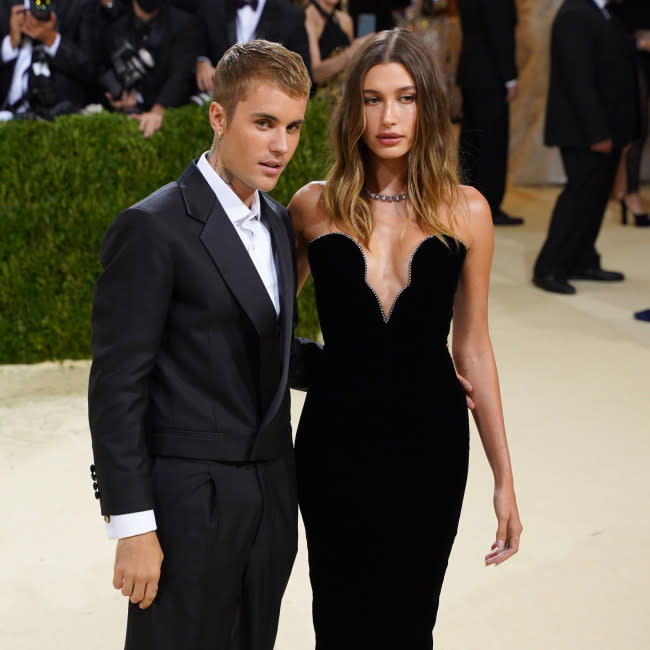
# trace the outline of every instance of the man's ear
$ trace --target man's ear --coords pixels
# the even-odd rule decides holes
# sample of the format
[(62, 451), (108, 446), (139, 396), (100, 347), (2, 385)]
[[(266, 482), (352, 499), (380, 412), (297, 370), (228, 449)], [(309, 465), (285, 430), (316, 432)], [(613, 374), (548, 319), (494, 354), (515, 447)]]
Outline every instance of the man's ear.
[(209, 119), (215, 135), (223, 134), (226, 128), (226, 115), (224, 107), (220, 103), (213, 101), (210, 106), (209, 111)]

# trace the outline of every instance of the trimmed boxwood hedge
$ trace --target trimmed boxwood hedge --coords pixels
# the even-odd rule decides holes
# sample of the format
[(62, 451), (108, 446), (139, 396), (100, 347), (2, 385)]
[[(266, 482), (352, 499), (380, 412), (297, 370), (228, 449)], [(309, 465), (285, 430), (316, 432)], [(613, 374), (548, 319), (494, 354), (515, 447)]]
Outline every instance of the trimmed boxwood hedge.
[[(27, 363), (56, 359), (90, 358), (90, 317), (93, 284), (100, 271), (98, 252), (104, 231), (120, 211), (160, 186), (178, 177), (190, 160), (209, 148), (212, 138), (206, 107), (187, 106), (167, 111), (162, 130), (149, 139), (143, 138), (134, 119), (106, 112), (89, 116), (63, 116), (53, 122), (13, 121), (0, 127), (0, 314), (0, 363)], [(286, 205), (295, 190), (312, 179), (323, 178), (327, 165), (328, 104), (312, 99), (298, 149), (275, 190), (273, 196)], [(316, 337), (319, 331), (312, 286), (310, 282), (300, 294), (300, 335)]]

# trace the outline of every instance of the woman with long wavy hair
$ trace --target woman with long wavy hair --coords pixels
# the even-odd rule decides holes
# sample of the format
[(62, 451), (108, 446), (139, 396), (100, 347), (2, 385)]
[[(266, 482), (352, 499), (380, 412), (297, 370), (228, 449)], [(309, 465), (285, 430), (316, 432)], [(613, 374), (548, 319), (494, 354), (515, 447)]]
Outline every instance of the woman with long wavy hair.
[[(314, 182), (300, 189), (289, 204), (296, 232), (299, 286), (312, 271), (325, 346), (321, 366), (306, 398), (296, 440), (299, 499), (307, 535), (317, 650), (429, 650), (443, 579), (459, 520), (467, 473), (469, 437), (466, 397), (456, 370), (473, 384), (474, 417), (495, 479), (494, 502), (498, 525), (495, 540), (485, 562), (498, 565), (518, 550), (521, 531), (502, 413), (497, 373), (488, 331), (487, 301), (494, 232), (488, 204), (475, 189), (459, 185), (453, 136), (443, 87), (430, 52), (416, 36), (405, 30), (383, 31), (364, 44), (351, 62), (343, 95), (332, 122), (333, 165), (325, 182)], [(452, 356), (446, 345), (453, 313)]]

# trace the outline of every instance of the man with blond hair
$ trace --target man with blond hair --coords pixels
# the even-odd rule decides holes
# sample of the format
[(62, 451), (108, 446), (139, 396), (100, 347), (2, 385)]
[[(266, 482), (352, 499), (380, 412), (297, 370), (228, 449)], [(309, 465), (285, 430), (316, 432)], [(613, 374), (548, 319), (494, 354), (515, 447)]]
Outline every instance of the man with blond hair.
[(301, 57), (276, 44), (260, 40), (230, 47), (216, 67), (209, 116), (214, 135), (212, 148), (188, 166), (182, 176), (120, 214), (105, 234), (101, 249), (102, 273), (95, 286), (92, 323), (93, 362), (89, 387), (89, 414), (94, 456), (91, 474), (110, 537), (118, 538), (113, 583), (130, 600), (125, 647), (129, 650), (270, 650), (274, 645), (281, 602), (297, 549), (297, 516), (288, 377), (296, 294), (292, 230), (286, 209), (268, 196), (297, 147), (311, 83)]

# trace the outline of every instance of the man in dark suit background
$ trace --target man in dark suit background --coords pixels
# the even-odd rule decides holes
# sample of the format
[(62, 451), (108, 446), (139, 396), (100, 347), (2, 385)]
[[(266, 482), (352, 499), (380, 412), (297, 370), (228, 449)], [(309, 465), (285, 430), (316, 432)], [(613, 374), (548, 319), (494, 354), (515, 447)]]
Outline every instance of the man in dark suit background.
[(297, 146), (311, 83), (301, 58), (275, 43), (255, 41), (229, 49), (217, 66), (209, 119), (215, 135), (211, 150), (189, 165), (182, 176), (120, 214), (105, 234), (101, 249), (102, 273), (95, 286), (92, 323), (93, 361), (89, 386), (89, 412), (94, 458), (91, 474), (110, 537), (118, 537), (113, 585), (130, 599), (126, 650), (202, 650), (211, 649), (272, 650), (276, 633), (281, 599), (288, 580), (297, 547), (297, 506), (290, 415), (288, 379), (296, 290), (293, 232), (287, 210), (264, 193), (272, 189)]
[(95, 82), (92, 0), (58, 0), (48, 18), (40, 21), (29, 9), (29, 3), (22, 0), (0, 0), (2, 7), (0, 11), (0, 39), (2, 43), (2, 53), (0, 57), (0, 109), (12, 110), (17, 113), (35, 112), (43, 117), (53, 117), (57, 114), (73, 112), (85, 106), (92, 97), (89, 91)]
[[(117, 18), (109, 21), (106, 16), (97, 16), (98, 39), (102, 44), (98, 63), (99, 77), (102, 84), (102, 93), (112, 108), (134, 114), (145, 137), (149, 137), (161, 127), (166, 109), (188, 103), (194, 90), (194, 67), (202, 35), (200, 23), (196, 17), (173, 6), (166, 0), (132, 0)], [(122, 69), (126, 56), (117, 56), (118, 52), (123, 52), (126, 44), (133, 49), (127, 60), (136, 62), (143, 73), (125, 87), (126, 81), (115, 69), (116, 61)], [(149, 58), (142, 59), (143, 50)]]
[(510, 103), (517, 95), (518, 87), (515, 60), (515, 36), (516, 14), (514, 0), (458, 0), (458, 8), (462, 30), (462, 44), (457, 73), (457, 82), (462, 91), (463, 113), (459, 145), (462, 176), (467, 183), (477, 188), (489, 203), (495, 225), (520, 225), (523, 219), (505, 214), (501, 208), (505, 191), (508, 159)]
[(622, 148), (633, 140), (638, 132), (638, 116), (634, 43), (604, 8), (605, 0), (565, 0), (554, 19), (551, 36), (551, 57), (550, 80), (545, 129), (545, 145), (559, 146), (567, 179), (566, 185), (556, 202), (546, 240), (538, 256), (534, 271), (534, 283), (544, 290), (566, 294), (575, 293), (575, 288), (568, 280), (622, 281), (623, 273), (603, 270), (595, 245), (614, 180)]
[(235, 43), (244, 43), (254, 38), (280, 43), (290, 50), (299, 53), (311, 74), (308, 36), (306, 31), (304, 11), (294, 5), (288, 0), (199, 0), (198, 16), (203, 24), (205, 39), (196, 67), (196, 81), (200, 92), (210, 92), (215, 65), (225, 51)]

